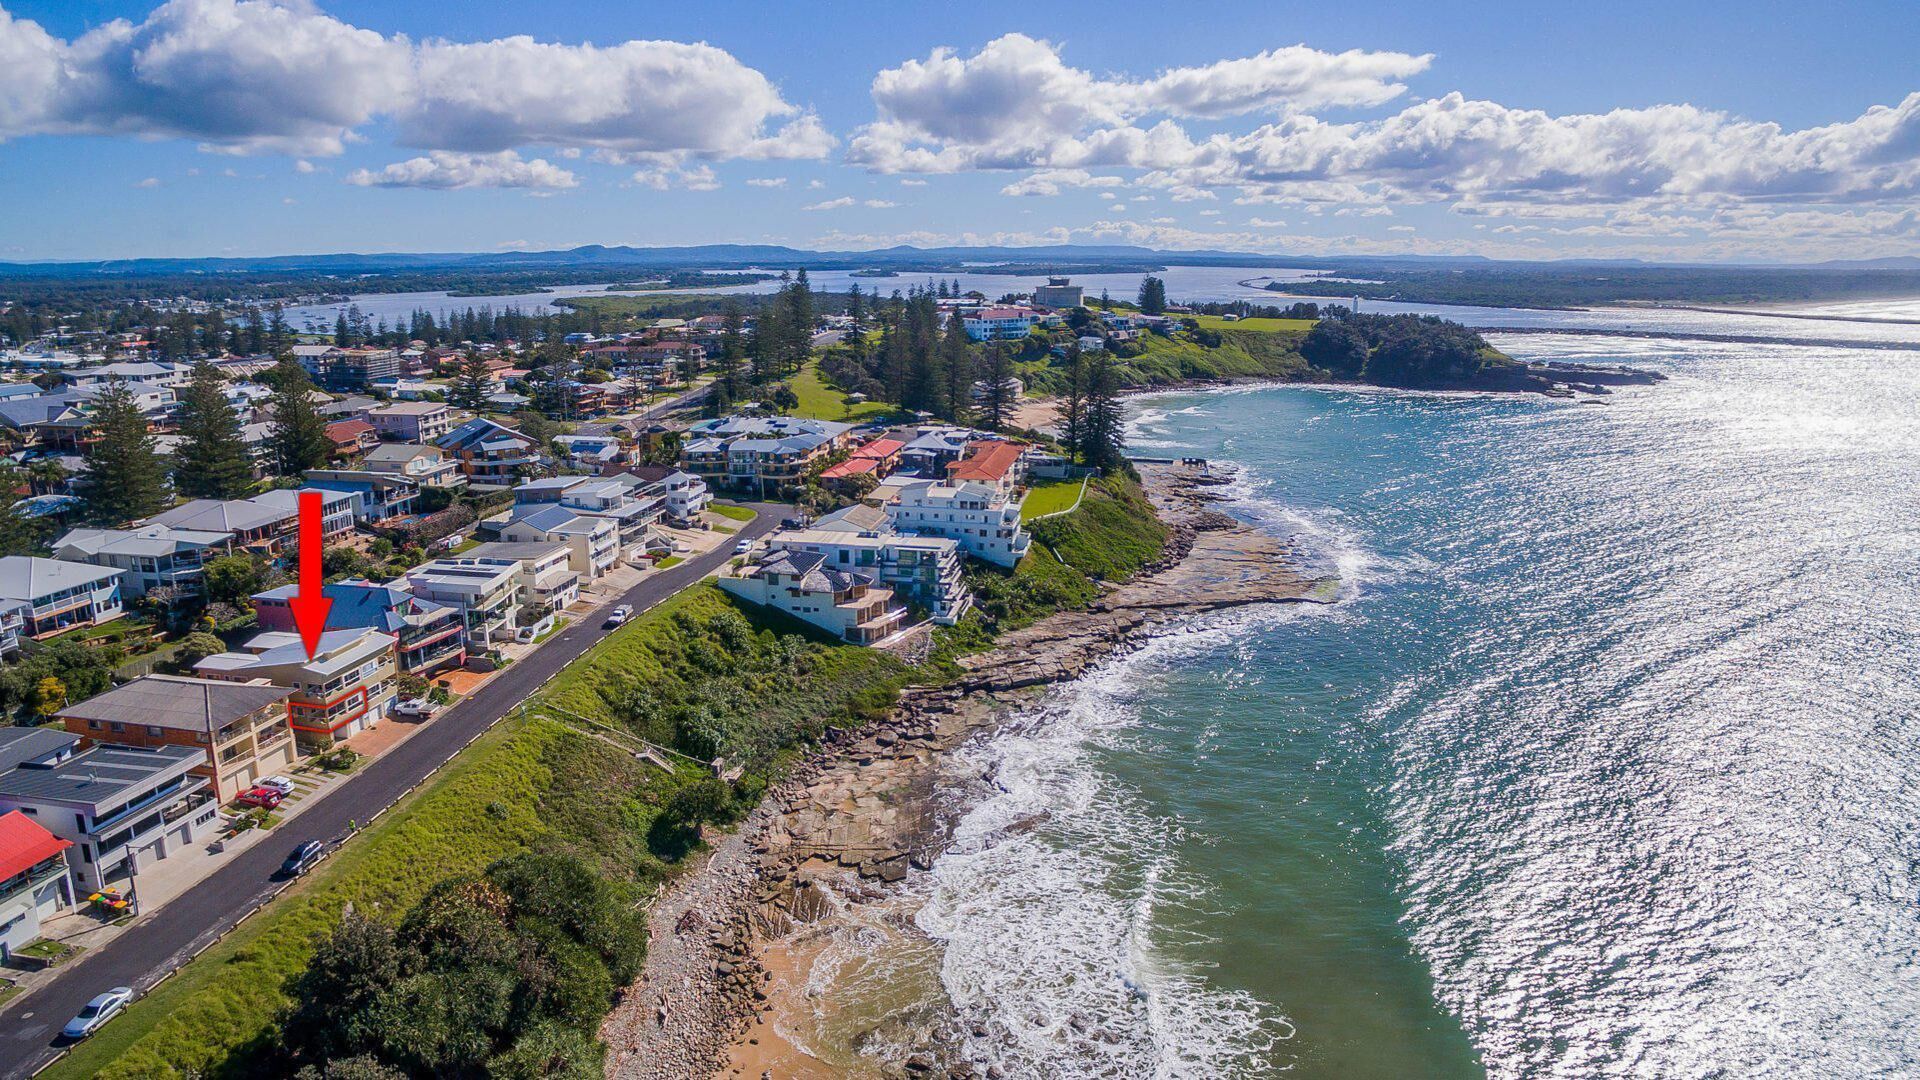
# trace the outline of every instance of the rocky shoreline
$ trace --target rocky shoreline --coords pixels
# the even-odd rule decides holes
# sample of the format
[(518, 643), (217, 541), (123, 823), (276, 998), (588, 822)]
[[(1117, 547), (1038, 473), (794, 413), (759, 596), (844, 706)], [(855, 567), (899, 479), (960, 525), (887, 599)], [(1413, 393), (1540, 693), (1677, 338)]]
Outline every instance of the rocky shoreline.
[[(1000, 638), (993, 650), (964, 659), (965, 674), (945, 686), (909, 689), (885, 720), (859, 732), (833, 731), (730, 836), (717, 837), (706, 865), (673, 881), (651, 909), (649, 955), (644, 971), (600, 1030), (610, 1049), (606, 1075), (621, 1080), (663, 1080), (711, 1076), (834, 1075), (784, 1038), (770, 1021), (778, 1004), (804, 996), (805, 965), (768, 963), (769, 950), (784, 955), (792, 937), (839, 915), (845, 905), (881, 901), (914, 871), (928, 869), (948, 842), (952, 819), (940, 800), (941, 767), (948, 753), (1034, 699), (1045, 687), (1066, 681), (1169, 624), (1247, 604), (1326, 601), (1324, 585), (1294, 572), (1295, 554), (1279, 539), (1258, 533), (1213, 508), (1218, 478), (1195, 466), (1145, 466), (1148, 495), (1174, 531), (1163, 558), (1086, 609), (1060, 613)], [(957, 1041), (929, 1028), (918, 1046), (891, 1067), (907, 1075), (992, 1076), (995, 1071), (945, 1053)]]

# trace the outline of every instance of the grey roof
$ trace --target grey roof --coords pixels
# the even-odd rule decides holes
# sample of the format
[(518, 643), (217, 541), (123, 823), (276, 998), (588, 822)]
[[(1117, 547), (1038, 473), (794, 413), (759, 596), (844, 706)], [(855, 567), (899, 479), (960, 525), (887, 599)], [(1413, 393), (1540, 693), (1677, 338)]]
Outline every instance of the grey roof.
[(883, 531), (889, 522), (884, 508), (871, 506), (863, 503), (857, 503), (820, 517), (813, 522), (811, 528), (816, 530), (870, 532)]
[(26, 556), (8, 556), (0, 559), (0, 599), (28, 601), (67, 589), (118, 577), (123, 571), (83, 563)]
[(575, 510), (555, 504), (542, 506), (527, 513), (514, 517), (513, 523), (523, 523), (531, 528), (544, 532), (550, 531), (571, 525), (576, 518), (580, 516)]
[(0, 401), (0, 424), (14, 428), (44, 423), (64, 417), (90, 401), (90, 395), (74, 390), (58, 393)]
[(180, 746), (139, 747), (99, 745), (82, 752), (54, 767), (23, 766), (0, 775), (0, 797), (21, 801), (57, 801), (96, 805), (120, 798), (128, 790), (152, 784), (163, 775), (181, 772), (206, 760), (206, 752), (196, 747)]
[(462, 553), (464, 557), (476, 559), (500, 559), (518, 561), (524, 559), (539, 559), (571, 551), (570, 545), (564, 542), (550, 541), (507, 542), (497, 541), (480, 544)]
[(90, 555), (110, 554), (132, 556), (163, 557), (187, 549), (211, 547), (230, 541), (233, 536), (228, 532), (178, 529), (162, 524), (154, 524), (126, 530), (76, 528), (54, 542), (56, 552), (71, 549)]
[(782, 573), (792, 576), (801, 588), (817, 591), (839, 591), (861, 585), (872, 585), (876, 579), (868, 575), (825, 567), (826, 556), (816, 552), (796, 550), (783, 550), (769, 555), (759, 563), (757, 568), (760, 572)]
[(254, 685), (162, 675), (148, 675), (61, 710), (60, 716), (99, 721), (150, 725), (201, 732), (213, 732), (227, 724), (290, 697), (292, 689), (268, 685)]
[(365, 460), (369, 463), (404, 463), (425, 455), (442, 458), (446, 455), (438, 447), (412, 443), (390, 443), (381, 445), (368, 453)]
[(149, 523), (203, 531), (248, 532), (282, 522), (295, 512), (294, 508), (265, 505), (249, 500), (218, 500), (196, 499), (148, 519)]
[(80, 741), (79, 736), (61, 729), (37, 727), (0, 727), (0, 774), (13, 769), (23, 762), (48, 756), (60, 750), (72, 747)]

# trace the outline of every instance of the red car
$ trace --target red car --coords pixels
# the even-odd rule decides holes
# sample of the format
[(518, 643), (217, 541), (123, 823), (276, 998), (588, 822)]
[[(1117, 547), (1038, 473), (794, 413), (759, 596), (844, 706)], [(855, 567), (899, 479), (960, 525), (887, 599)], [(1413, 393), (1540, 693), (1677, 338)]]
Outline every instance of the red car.
[(256, 786), (241, 793), (234, 801), (236, 805), (246, 807), (257, 807), (270, 810), (275, 808), (283, 801), (284, 796), (271, 788)]

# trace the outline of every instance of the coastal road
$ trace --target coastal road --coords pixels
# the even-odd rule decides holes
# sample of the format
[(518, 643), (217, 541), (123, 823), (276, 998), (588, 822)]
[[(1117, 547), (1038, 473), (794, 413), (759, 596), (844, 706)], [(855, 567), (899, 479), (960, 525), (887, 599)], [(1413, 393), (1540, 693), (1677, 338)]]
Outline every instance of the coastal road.
[[(414, 787), (606, 635), (599, 621), (580, 620), (440, 715), (383, 756), (371, 760), (282, 829), (283, 836), (245, 848), (200, 883), (128, 928), (125, 933), (67, 966), (52, 981), (9, 1003), (0, 1017), (0, 1078), (29, 1077), (59, 1052), (55, 1042), (61, 1028), (94, 995), (113, 986), (132, 986), (140, 995), (235, 924), (279, 887), (270, 880), (289, 849), (308, 839), (324, 839), (331, 846), (347, 835), (349, 822), (365, 823)], [(652, 576), (619, 599), (642, 612), (692, 585), (727, 562), (738, 539), (757, 538), (775, 529), (789, 507), (752, 503), (759, 516), (717, 549)]]

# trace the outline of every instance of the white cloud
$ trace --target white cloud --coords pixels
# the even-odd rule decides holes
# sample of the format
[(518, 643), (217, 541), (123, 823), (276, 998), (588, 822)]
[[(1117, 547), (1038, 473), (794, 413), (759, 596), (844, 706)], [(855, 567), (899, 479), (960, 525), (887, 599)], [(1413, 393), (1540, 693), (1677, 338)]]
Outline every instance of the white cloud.
[(811, 179), (807, 185), (808, 189), (813, 190), (823, 189), (825, 186), (824, 182), (818, 179)]
[(405, 187), (447, 190), (478, 188), (515, 188), (549, 191), (575, 187), (578, 181), (574, 174), (543, 159), (523, 160), (514, 150), (487, 154), (466, 154), (433, 150), (427, 155), (390, 164), (377, 171), (362, 169), (347, 175), (346, 182), (355, 186)]
[(35, 23), (0, 12), (0, 136), (48, 133), (174, 137), (198, 140), (213, 150), (338, 154), (355, 129), (402, 94), (408, 82), (408, 49), (404, 40), (349, 26), (306, 5), (247, 0), (171, 0), (137, 24), (120, 19), (102, 24), (69, 43), (52, 37)]
[(1256, 228), (1284, 228), (1288, 223), (1283, 220), (1262, 218), (1254, 215), (1248, 219), (1249, 226)]
[(681, 189), (695, 191), (717, 190), (721, 185), (713, 169), (705, 164), (687, 164), (675, 155), (664, 155), (658, 163), (645, 166), (631, 174), (633, 182), (659, 190)]
[(946, 172), (980, 168), (1073, 167), (1155, 160), (1174, 165), (1192, 150), (1184, 132), (1166, 120), (1144, 131), (1133, 122), (1150, 115), (1218, 117), (1254, 111), (1345, 105), (1378, 105), (1405, 91), (1396, 80), (1424, 70), (1430, 58), (1388, 52), (1330, 54), (1299, 45), (1197, 68), (1171, 69), (1150, 80), (1108, 79), (1066, 64), (1054, 44), (1014, 32), (997, 38), (966, 59), (946, 47), (877, 74), (871, 89), (879, 116), (852, 138), (848, 159), (884, 172)]
[(789, 180), (785, 177), (777, 177), (775, 178), (750, 178), (745, 181), (748, 186), (767, 188), (784, 188)]
[(855, 205), (856, 201), (852, 196), (843, 196), (803, 206), (802, 209), (808, 211), (820, 211), (844, 208)]
[(1002, 188), (1000, 194), (1012, 196), (1054, 196), (1067, 187), (1105, 187), (1122, 186), (1127, 182), (1120, 176), (1102, 175), (1096, 176), (1084, 169), (1048, 169), (1034, 172)]
[(915, 187), (922, 187), (927, 186), (928, 181), (917, 178), (903, 178), (899, 181), (902, 186)]
[(900, 204), (892, 201), (877, 199), (868, 199), (863, 201), (862, 205), (868, 208), (883, 209), (898, 207)]
[(670, 154), (685, 160), (818, 159), (830, 153), (836, 141), (815, 116), (786, 101), (766, 76), (712, 45), (634, 40), (605, 47), (541, 42), (525, 35), (478, 42), (411, 41), (350, 25), (318, 10), (307, 0), (169, 0), (138, 23), (114, 19), (69, 42), (0, 9), (0, 138), (32, 134), (91, 134), (193, 139), (211, 150), (333, 156), (378, 116), (392, 119), (404, 146), (485, 155), (531, 145), (602, 149), (631, 155)]
[(133, 184), (136, 188), (147, 189), (157, 188), (162, 185), (158, 177), (147, 177)]
[(295, 172), (302, 174), (311, 174), (317, 171), (317, 167), (311, 162), (304, 159), (300, 159), (295, 162)]

